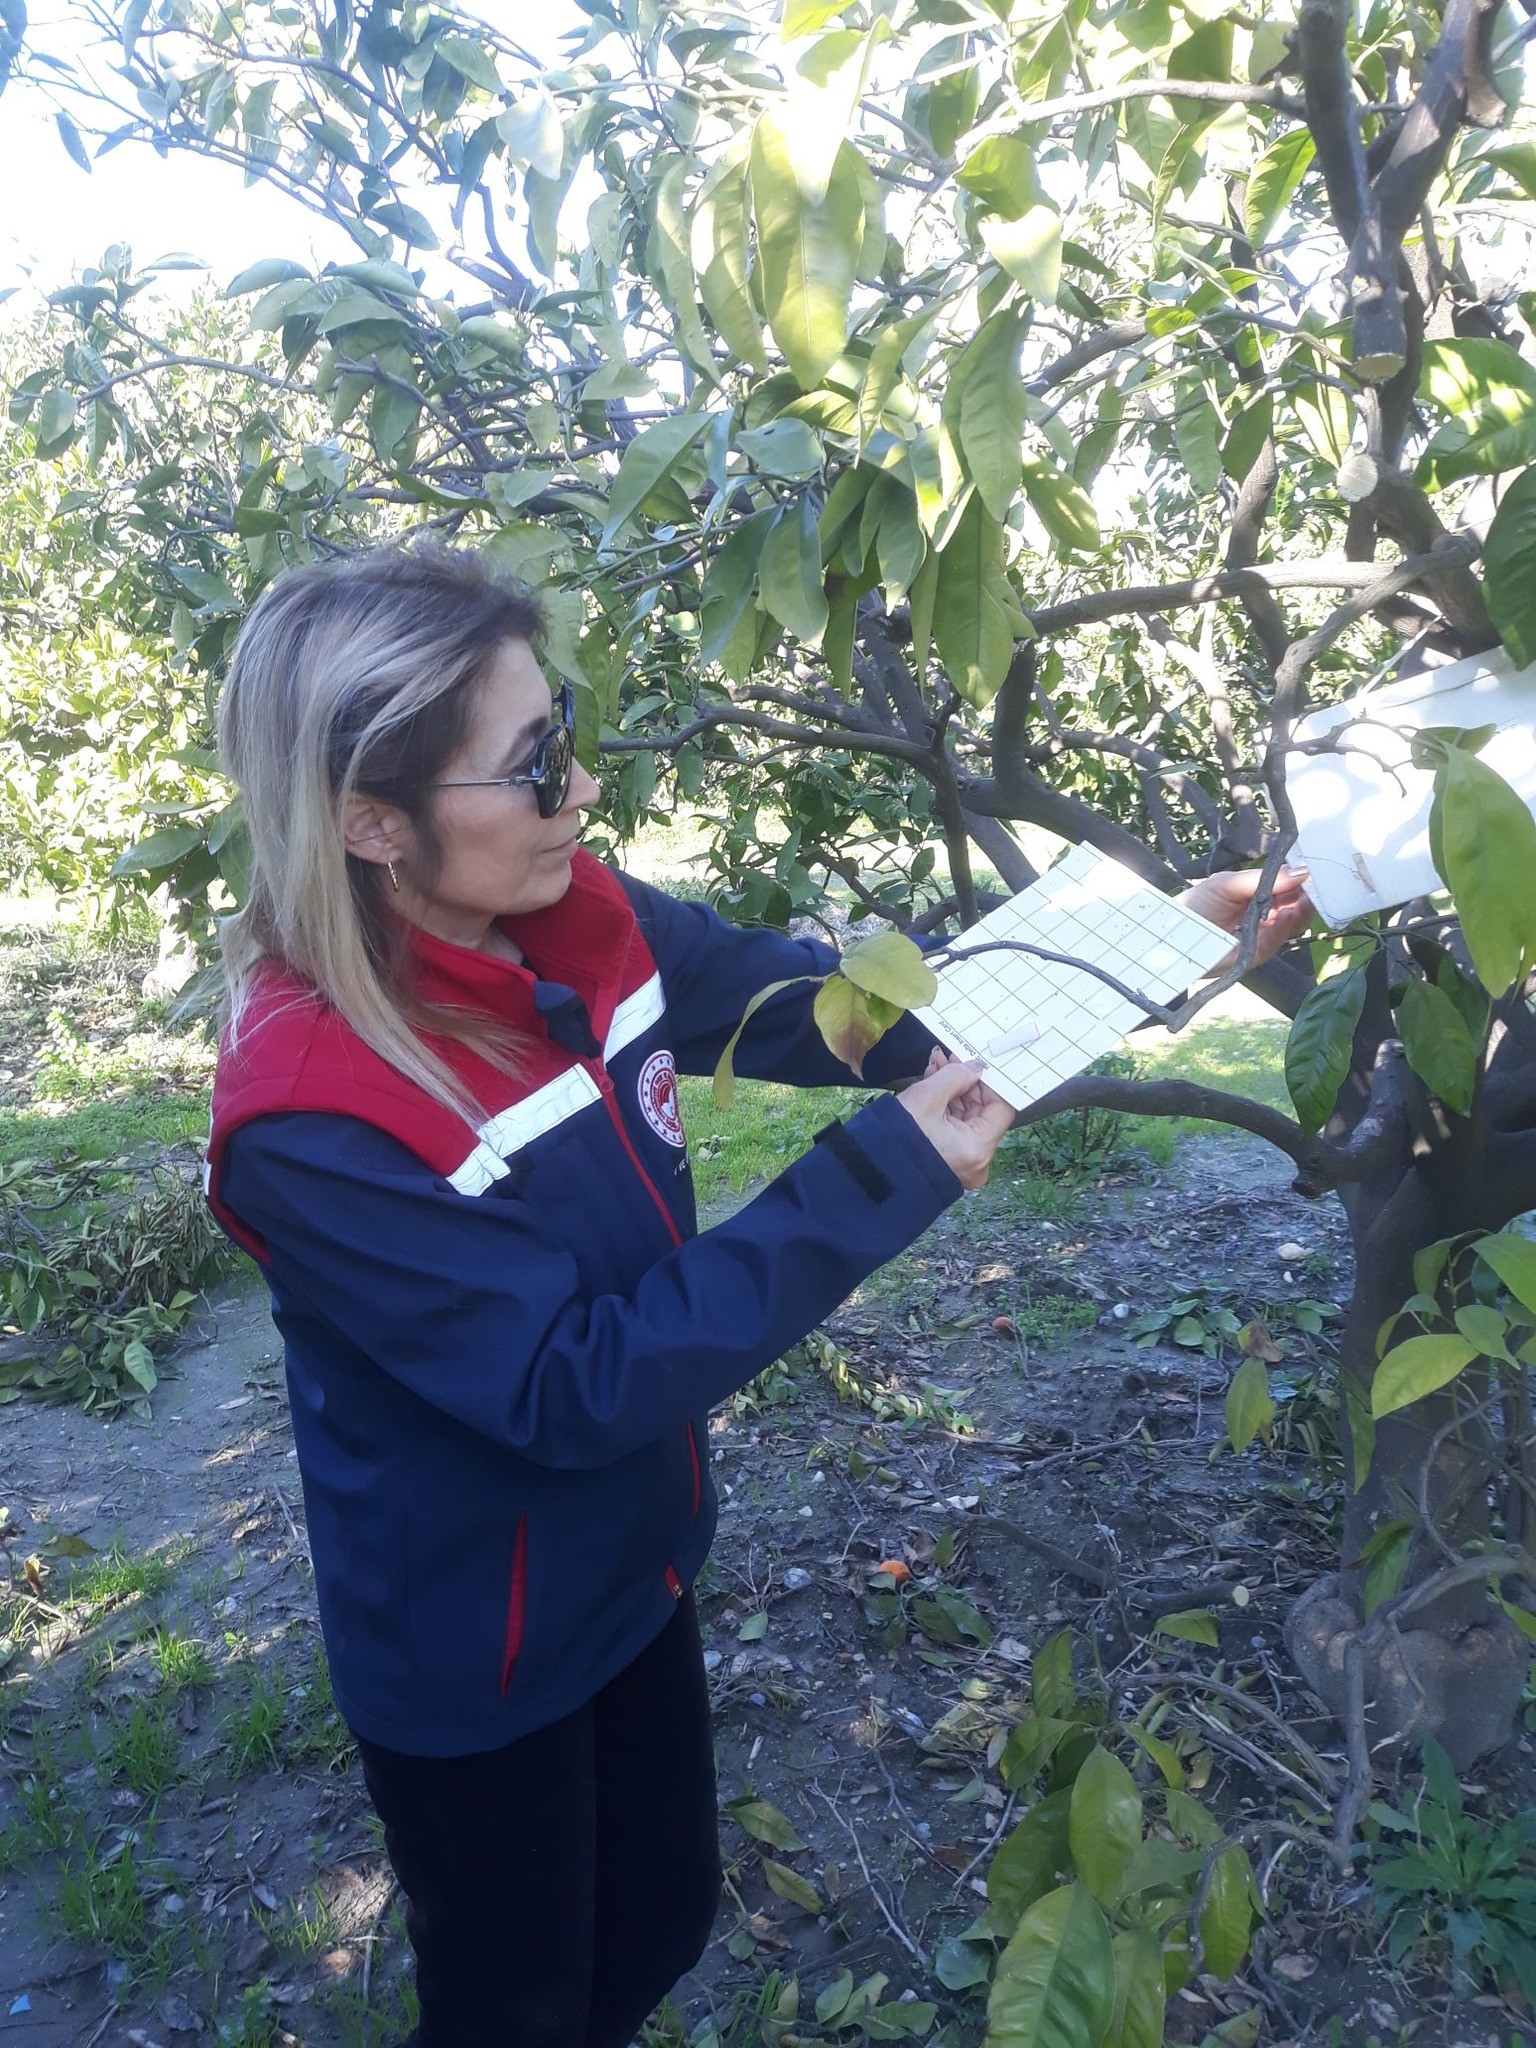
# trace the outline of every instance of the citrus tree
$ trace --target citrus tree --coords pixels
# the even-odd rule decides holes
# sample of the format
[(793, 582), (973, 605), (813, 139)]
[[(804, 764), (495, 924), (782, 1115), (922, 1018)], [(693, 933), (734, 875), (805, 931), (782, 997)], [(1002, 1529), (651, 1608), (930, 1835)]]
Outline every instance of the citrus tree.
[[(1374, 676), (1504, 645), (1519, 663), (1536, 657), (1536, 298), (1520, 289), (1536, 217), (1536, 134), (1522, 124), (1524, 19), (1481, 0), (1424, 8), (1303, 0), (1258, 17), (1223, 0), (788, 0), (780, 15), (739, 0), (591, 0), (553, 69), (500, 28), (429, 0), (102, 0), (93, 65), (18, 40), (10, 86), (54, 95), (60, 147), (87, 169), (136, 144), (237, 165), (343, 230), (356, 254), (315, 271), (279, 252), (220, 285), (201, 344), (157, 326), (125, 249), (63, 291), (9, 410), (27, 460), (74, 465), (71, 498), (127, 494), (141, 623), (182, 674), (215, 677), (249, 597), (287, 564), (414, 524), (478, 543), (549, 594), (548, 665), (576, 685), (584, 754), (603, 763), (609, 823), (620, 838), (685, 797), (710, 819), (709, 878), (728, 910), (771, 922), (818, 911), (832, 882), (901, 928), (975, 920), (974, 848), (1014, 887), (1033, 874), (1013, 826), (1091, 843), (1168, 889), (1215, 867), (1259, 863), (1264, 878), (1235, 960), (1183, 1013), (1244, 978), (1294, 1019), (1286, 1061), (1296, 1115), (1194, 1084), (1084, 1076), (1027, 1113), (1090, 1105), (1228, 1121), (1284, 1149), (1305, 1193), (1343, 1201), (1358, 1258), (1341, 1364), (1349, 1484), (1340, 1568), (1292, 1614), (1290, 1649), (1351, 1737), (1350, 1838), (1376, 1739), (1436, 1732), (1460, 1761), (1508, 1738), (1528, 1662), (1536, 1459), (1528, 1391), (1536, 1290), (1511, 1222), (1536, 1204), (1536, 824), (1463, 735), (1431, 735), (1441, 893), (1253, 970), (1255, 927), (1294, 835), (1284, 769), (1297, 717)], [(201, 781), (171, 830), (159, 821), (121, 864), (204, 908), (242, 886), (239, 810)], [(1239, 1443), (1268, 1422), (1262, 1362), (1245, 1364), (1230, 1412)], [(207, 377), (210, 419), (194, 430), (155, 395)]]

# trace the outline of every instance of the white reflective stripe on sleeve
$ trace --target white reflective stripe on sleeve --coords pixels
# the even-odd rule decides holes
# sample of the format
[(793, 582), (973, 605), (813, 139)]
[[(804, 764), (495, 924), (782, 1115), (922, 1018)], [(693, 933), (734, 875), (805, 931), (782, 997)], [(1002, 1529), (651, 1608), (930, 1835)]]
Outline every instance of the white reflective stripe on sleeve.
[(600, 1088), (585, 1067), (572, 1067), (519, 1102), (508, 1107), (481, 1127), (475, 1149), (447, 1178), (462, 1193), (477, 1195), (508, 1172), (507, 1157), (600, 1099)]
[(497, 1179), (506, 1175), (509, 1169), (504, 1160), (487, 1145), (480, 1142), (459, 1167), (447, 1176), (452, 1185), (465, 1195), (480, 1195)]
[(606, 1064), (665, 1015), (666, 1002), (659, 972), (617, 1005), (604, 1043), (603, 1057)]

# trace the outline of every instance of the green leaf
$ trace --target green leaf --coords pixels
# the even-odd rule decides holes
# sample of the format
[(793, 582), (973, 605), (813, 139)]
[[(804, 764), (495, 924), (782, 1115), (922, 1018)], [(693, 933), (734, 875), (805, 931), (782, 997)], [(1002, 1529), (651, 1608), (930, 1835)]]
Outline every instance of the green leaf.
[(759, 583), (763, 603), (768, 612), (798, 638), (814, 645), (827, 627), (828, 609), (822, 579), (819, 527), (810, 495), (804, 495), (794, 507), (783, 510), (764, 539), (759, 565)]
[(1045, 197), (1035, 168), (1034, 148), (1022, 133), (987, 137), (970, 152), (955, 177), (960, 187), (974, 194), (984, 207), (1014, 221)]
[(807, 975), (780, 980), (769, 984), (755, 994), (744, 1008), (741, 1019), (721, 1053), (714, 1072), (712, 1084), (713, 1099), (718, 1109), (727, 1110), (733, 1106), (735, 1085), (733, 1063), (736, 1047), (751, 1018), (760, 1007), (775, 995), (790, 987), (816, 981), (819, 977)]
[[(1024, 1787), (1044, 1768), (1064, 1739), (1080, 1729), (1081, 1724), (1074, 1719), (1044, 1719), (1031, 1714), (1022, 1719), (1010, 1733), (999, 1758), (999, 1770), (1006, 1783), (1014, 1787)], [(1039, 1892), (1050, 1888), (1052, 1880), (1039, 1886)]]
[(1383, 1525), (1377, 1529), (1363, 1551), (1361, 1559), (1368, 1567), (1362, 1595), (1364, 1617), (1369, 1618), (1383, 1601), (1393, 1597), (1401, 1588), (1410, 1557), (1414, 1527), (1412, 1522), (1400, 1519)]
[(1501, 996), (1536, 956), (1536, 823), (1521, 797), (1495, 771), (1463, 748), (1452, 748), (1436, 773), (1430, 844), (1443, 879), (1454, 897), (1463, 933), (1477, 973), (1491, 996)]
[(932, 625), (942, 661), (953, 687), (978, 709), (991, 702), (1007, 673), (1017, 640), (1027, 636), (1030, 630), (1017, 605), (1003, 565), (1004, 543), (1002, 524), (987, 511), (979, 496), (972, 496), (940, 556)]
[(802, 1851), (806, 1845), (799, 1837), (793, 1825), (776, 1805), (751, 1797), (744, 1797), (727, 1802), (724, 1807), (725, 1814), (753, 1838), (786, 1853)]
[(51, 456), (67, 446), (75, 431), (77, 420), (77, 402), (75, 393), (55, 386), (42, 394), (36, 409), (36, 452), (41, 457)]
[(1129, 1859), (1142, 1837), (1142, 1801), (1128, 1769), (1103, 1746), (1095, 1743), (1079, 1770), (1072, 1788), (1069, 1818), (1069, 1842), (1077, 1874), (1097, 1899), (1108, 1905), (1116, 1901)]
[(519, 165), (531, 166), (539, 175), (550, 180), (559, 179), (563, 167), (564, 139), (559, 111), (546, 89), (538, 88), (495, 117), (495, 127), (512, 160)]
[(1219, 1629), (1215, 1618), (1208, 1610), (1190, 1609), (1161, 1617), (1155, 1624), (1152, 1632), (1214, 1648), (1219, 1646)]
[(606, 549), (634, 515), (646, 497), (660, 484), (710, 423), (710, 415), (696, 412), (673, 415), (638, 433), (625, 450), (614, 483), (600, 545)]
[(738, 1641), (751, 1642), (761, 1640), (767, 1633), (769, 1622), (767, 1611), (760, 1611), (744, 1620), (738, 1631)]
[(763, 474), (802, 482), (818, 474), (822, 465), (822, 448), (818, 438), (804, 420), (785, 416), (755, 428), (741, 430), (736, 437), (736, 445)]
[(232, 613), (241, 610), (241, 601), (225, 577), (219, 573), (199, 568), (174, 568), (171, 573), (174, 578), (195, 600), (200, 613)]
[(1045, 528), (1063, 549), (1096, 550), (1100, 544), (1100, 533), (1091, 498), (1068, 472), (1042, 457), (1029, 457), (1023, 463), (1023, 486), (1032, 506)]
[(139, 1339), (133, 1339), (126, 1346), (122, 1355), (122, 1367), (132, 1380), (146, 1393), (152, 1393), (158, 1383), (152, 1354), (147, 1346)]
[(739, 360), (764, 373), (768, 366), (761, 323), (750, 287), (751, 260), (749, 243), (750, 195), (746, 162), (738, 158), (715, 168), (706, 179), (695, 207), (690, 231), (693, 262), (703, 303), (721, 339)]
[(1303, 1128), (1310, 1133), (1319, 1130), (1327, 1120), (1350, 1067), (1354, 1034), (1365, 1001), (1366, 985), (1363, 968), (1358, 967), (1318, 983), (1304, 999), (1291, 1026), (1285, 1050), (1285, 1081)]
[(843, 12), (849, 0), (785, 0), (781, 30), (781, 40), (791, 41), (814, 33)]
[(127, 850), (114, 862), (111, 872), (113, 876), (156, 873), (173, 866), (186, 854), (203, 843), (203, 833), (198, 826), (181, 825), (162, 828)]
[(988, 512), (998, 521), (1005, 519), (1019, 490), (1022, 476), (1022, 437), (1025, 419), (1025, 393), (1018, 363), (1026, 324), (1017, 309), (1006, 309), (987, 318), (954, 365), (945, 411), (955, 414), (954, 429), (967, 470)]
[(1236, 412), (1222, 444), (1221, 455), (1224, 469), (1236, 482), (1245, 479), (1273, 429), (1274, 400), (1271, 393), (1264, 391)]
[(1292, 198), (1315, 155), (1315, 143), (1309, 128), (1300, 127), (1280, 136), (1265, 149), (1249, 175), (1244, 193), (1243, 212), (1245, 231), (1255, 250), (1262, 246)]
[(824, 1909), (822, 1900), (813, 1885), (793, 1869), (764, 1856), (762, 1863), (764, 1874), (771, 1889), (782, 1898), (812, 1914), (820, 1914)]
[(923, 327), (929, 324), (930, 315), (915, 315), (887, 326), (878, 335), (865, 370), (858, 403), (858, 454), (862, 459), (874, 434), (880, 429), (888, 399), (901, 377), (903, 357)]
[(1275, 1411), (1264, 1363), (1257, 1357), (1248, 1357), (1237, 1370), (1228, 1388), (1225, 1405), (1225, 1417), (1228, 1437), (1235, 1452), (1242, 1453), (1257, 1435), (1261, 1435), (1265, 1444), (1269, 1444)]
[(937, 993), (937, 978), (913, 940), (892, 929), (856, 940), (844, 949), (840, 962), (840, 973), (855, 985), (905, 1010), (932, 1003)]
[(999, 1960), (988, 2005), (988, 2048), (1098, 2048), (1114, 2012), (1115, 1967), (1111, 1940), (1101, 1909), (1083, 1885), (1071, 1885), (1047, 1895), (1029, 1909)]
[(986, 1885), (990, 1905), (1012, 1930), (1026, 1911), (1055, 1887), (1070, 1865), (1069, 1823), (1070, 1789), (1050, 1794), (1031, 1807), (998, 1849), (987, 1872)]
[(928, 548), (918, 516), (915, 494), (897, 479), (885, 477), (870, 498), (879, 515), (875, 536), (881, 580), (888, 609), (892, 609), (908, 592), (927, 558)]
[(1166, 1996), (1161, 1946), (1156, 1936), (1143, 1926), (1136, 1926), (1115, 1935), (1112, 1945), (1115, 1976), (1114, 2007), (1102, 2048), (1161, 2048), (1164, 2036)]
[(493, 95), (499, 96), (503, 88), (494, 60), (487, 45), (463, 35), (442, 34), (437, 37), (434, 47), (435, 54), (472, 84)]
[(1371, 1413), (1377, 1420), (1429, 1395), (1454, 1380), (1478, 1352), (1463, 1336), (1447, 1334), (1418, 1335), (1391, 1349), (1378, 1366), (1370, 1388)]
[(1207, 497), (1218, 490), (1222, 477), (1221, 442), (1221, 421), (1203, 376), (1198, 373), (1183, 373), (1177, 378), (1174, 423), (1175, 443), (1197, 493)]
[(309, 280), (310, 275), (303, 265), (289, 259), (269, 258), (263, 259), (241, 271), (224, 289), (222, 296), (228, 299), (254, 292), (264, 292), (276, 285), (301, 279)]
[[(945, 1988), (952, 1991), (961, 1991), (986, 1982), (991, 1975), (989, 1947), (975, 1941), (968, 1941), (959, 1936), (949, 1936), (940, 1942), (934, 1952), (934, 1973)], [(818, 1999), (818, 2018), (820, 2018), (820, 2003)]]
[(1230, 1844), (1215, 1859), (1199, 1924), (1205, 1968), (1223, 1981), (1234, 1974), (1246, 1956), (1253, 1923), (1256, 1885), (1247, 1853), (1237, 1844)]
[(75, 163), (89, 175), (93, 169), (92, 161), (76, 124), (64, 110), (56, 110), (54, 116), (57, 129), (66, 151)]
[(521, 366), (524, 361), (524, 342), (518, 332), (493, 314), (476, 314), (462, 320), (458, 331), (461, 338), (472, 343), (488, 347), (511, 362)]
[(686, 355), (713, 379), (715, 375), (713, 351), (698, 311), (690, 229), (685, 214), (685, 191), (691, 159), (679, 154), (671, 156), (654, 186), (652, 201), (652, 227), (646, 243), (646, 267), (660, 286), (674, 318), (676, 338)]
[(751, 600), (763, 546), (776, 515), (766, 511), (755, 514), (733, 529), (710, 556), (702, 587), (700, 659), (711, 662), (720, 660)]
[(934, 548), (928, 547), (923, 561), (909, 588), (913, 657), (916, 673), (920, 681), (924, 678), (930, 653), (939, 579), (939, 556)]
[(1494, 1596), (1500, 1606), (1519, 1631), (1529, 1640), (1536, 1644), (1536, 1613), (1516, 1606), (1495, 1591)]
[(844, 2011), (854, 1990), (853, 1972), (845, 1970), (817, 1998), (815, 2010), (818, 2024), (824, 2026)]
[(1073, 1719), (1076, 1706), (1076, 1693), (1072, 1670), (1072, 1638), (1070, 1630), (1062, 1629), (1049, 1638), (1034, 1655), (1031, 1666), (1031, 1697), (1036, 1715), (1043, 1720)]
[(1513, 1233), (1500, 1233), (1481, 1238), (1475, 1246), (1476, 1255), (1486, 1264), (1521, 1305), (1536, 1315), (1536, 1243)]
[(814, 200), (800, 187), (792, 138), (771, 111), (761, 115), (754, 128), (751, 149), (751, 177), (763, 305), (772, 334), (802, 389), (812, 390), (845, 349), (850, 298), (864, 229), (864, 207), (856, 151), (846, 142), (838, 152), (824, 193)]
[(1536, 460), (1536, 368), (1505, 341), (1472, 336), (1426, 342), (1419, 396), (1430, 398), (1454, 415), (1435, 435), (1417, 469), (1418, 480), (1432, 490), (1469, 475), (1496, 472)]
[(1403, 1044), (1409, 1065), (1434, 1095), (1459, 1116), (1471, 1114), (1479, 1052), (1454, 1001), (1440, 988), (1416, 977), (1408, 981), (1398, 1010)]
[(854, 985), (841, 974), (829, 975), (818, 991), (813, 1007), (814, 1019), (828, 1048), (861, 1079), (863, 1058), (903, 1013), (899, 1007)]
[(1055, 305), (1059, 294), (1062, 262), (1062, 222), (1057, 210), (1043, 201), (1029, 207), (1015, 219), (988, 213), (980, 222), (980, 235), (989, 256), (1028, 293), (1042, 304)]
[(1491, 523), (1483, 549), (1484, 593), (1489, 613), (1513, 661), (1522, 668), (1536, 663), (1536, 465), (1527, 470), (1506, 489)]

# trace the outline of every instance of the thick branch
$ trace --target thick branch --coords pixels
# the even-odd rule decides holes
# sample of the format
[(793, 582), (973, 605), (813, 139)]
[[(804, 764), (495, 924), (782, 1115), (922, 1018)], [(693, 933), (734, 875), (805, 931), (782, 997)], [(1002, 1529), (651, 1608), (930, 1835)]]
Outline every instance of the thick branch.
[(1207, 573), (1162, 586), (1139, 586), (1090, 593), (1030, 612), (1030, 623), (1041, 637), (1119, 616), (1145, 615), (1281, 589), (1300, 588), (1357, 588), (1369, 583), (1381, 572), (1375, 567), (1335, 556), (1308, 561), (1259, 564)]
[(1352, 1152), (1305, 1133), (1299, 1124), (1276, 1109), (1241, 1096), (1182, 1080), (1139, 1081), (1112, 1076), (1085, 1074), (1060, 1085), (1016, 1115), (1016, 1125), (1030, 1125), (1054, 1114), (1086, 1108), (1103, 1108), (1132, 1114), (1191, 1118), (1222, 1123), (1251, 1132), (1277, 1147), (1294, 1161), (1298, 1170), (1293, 1186), (1302, 1195), (1314, 1198), (1358, 1177), (1360, 1162)]
[(1347, 51), (1347, 31), (1354, 12), (1348, 0), (1305, 0), (1298, 17), (1297, 53), (1301, 70), (1307, 122), (1312, 134), (1331, 209), (1344, 241), (1351, 242), (1369, 206), (1369, 188), (1359, 115)]

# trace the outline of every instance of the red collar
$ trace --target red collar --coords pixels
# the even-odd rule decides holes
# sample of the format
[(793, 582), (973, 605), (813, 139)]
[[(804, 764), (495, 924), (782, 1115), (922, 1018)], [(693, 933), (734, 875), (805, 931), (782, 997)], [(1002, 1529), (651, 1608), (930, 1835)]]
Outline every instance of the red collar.
[(526, 915), (496, 920), (500, 929), (515, 941), (525, 956), (523, 965), (475, 948), (454, 944), (414, 926), (409, 937), (421, 971), (420, 993), (430, 1001), (494, 1013), (533, 1027), (536, 1018), (533, 991), (536, 981), (557, 982), (575, 989), (584, 1001), (596, 1037), (604, 1038), (618, 999), (631, 992), (622, 984), (636, 927), (633, 910), (616, 877), (584, 849), (576, 849), (569, 890), (554, 904)]

